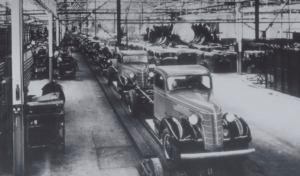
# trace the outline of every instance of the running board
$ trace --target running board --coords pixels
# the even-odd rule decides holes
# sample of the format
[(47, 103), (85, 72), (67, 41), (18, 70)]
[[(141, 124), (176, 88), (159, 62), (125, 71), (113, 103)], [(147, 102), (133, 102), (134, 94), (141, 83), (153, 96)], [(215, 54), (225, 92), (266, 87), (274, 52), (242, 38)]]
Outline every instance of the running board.
[(201, 153), (197, 153), (185, 154), (181, 154), (181, 159), (201, 159), (214, 158), (227, 157), (240, 156), (249, 154), (255, 152), (255, 149), (253, 148), (251, 149), (240, 150), (230, 151), (217, 152)]

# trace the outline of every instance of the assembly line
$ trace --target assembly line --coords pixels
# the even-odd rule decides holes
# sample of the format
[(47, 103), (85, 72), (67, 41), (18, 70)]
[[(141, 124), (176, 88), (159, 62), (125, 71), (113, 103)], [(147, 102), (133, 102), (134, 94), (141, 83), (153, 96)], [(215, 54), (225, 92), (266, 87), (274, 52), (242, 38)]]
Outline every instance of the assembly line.
[(0, 0), (0, 175), (7, 176), (74, 175), (111, 176), (266, 176), (299, 175), (298, 170), (300, 163), (299, 113), (300, 93), (300, 45), (299, 0), (283, 1), (254, 0), (240, 1), (169, 0)]

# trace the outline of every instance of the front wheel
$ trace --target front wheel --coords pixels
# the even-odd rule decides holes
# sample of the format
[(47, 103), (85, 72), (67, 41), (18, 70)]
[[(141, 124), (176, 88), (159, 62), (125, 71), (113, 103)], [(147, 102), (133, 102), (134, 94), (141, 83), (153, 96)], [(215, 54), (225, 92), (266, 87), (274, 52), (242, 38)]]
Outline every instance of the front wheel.
[(180, 157), (180, 153), (178, 148), (174, 146), (171, 142), (171, 137), (170, 133), (168, 129), (164, 129), (163, 134), (162, 132), (163, 145), (163, 149), (169, 168), (174, 168), (180, 165), (180, 161), (181, 161)]
[(137, 98), (136, 91), (134, 90), (130, 90), (128, 94), (129, 98), (128, 103), (127, 101), (128, 110), (130, 113), (132, 117), (136, 118), (138, 114), (138, 107)]

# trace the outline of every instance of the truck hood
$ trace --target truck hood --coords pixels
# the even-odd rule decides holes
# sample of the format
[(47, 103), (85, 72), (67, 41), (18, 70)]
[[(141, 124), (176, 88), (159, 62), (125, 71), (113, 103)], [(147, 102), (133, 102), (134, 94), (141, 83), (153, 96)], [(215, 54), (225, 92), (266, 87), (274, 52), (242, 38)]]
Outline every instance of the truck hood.
[(184, 106), (186, 106), (194, 111), (205, 113), (219, 113), (221, 112), (221, 108), (213, 96), (214, 95), (211, 95), (209, 101), (207, 99), (207, 94), (197, 90), (192, 90), (188, 89), (190, 90), (176, 90), (172, 92), (170, 92), (167, 96), (171, 99), (175, 101)]

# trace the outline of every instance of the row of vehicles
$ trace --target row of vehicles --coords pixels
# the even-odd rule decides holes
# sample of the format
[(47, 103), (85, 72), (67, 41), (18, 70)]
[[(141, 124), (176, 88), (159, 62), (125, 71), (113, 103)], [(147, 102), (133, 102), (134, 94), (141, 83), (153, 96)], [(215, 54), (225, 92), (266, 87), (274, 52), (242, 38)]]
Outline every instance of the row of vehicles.
[[(65, 39), (67, 43), (61, 43), (62, 47), (54, 47), (54, 56), (52, 59), (53, 76), (57, 79), (57, 78), (60, 79), (62, 77), (70, 77), (73, 79), (77, 78), (76, 77), (76, 71), (78, 70), (77, 61), (72, 57), (70, 48), (68, 52), (68, 47), (70, 47), (68, 43), (72, 43), (66, 39)], [(46, 42), (44, 43), (35, 43), (31, 48), (34, 62), (32, 67), (31, 68), (31, 78), (33, 79), (37, 79), (41, 78), (48, 77), (49, 73), (49, 64), (48, 47), (48, 43)]]
[[(162, 65), (186, 65), (193, 64), (201, 65), (207, 68), (211, 73), (218, 72), (235, 72), (237, 67), (236, 62), (237, 56), (236, 52), (232, 51), (232, 47), (228, 46), (216, 45), (207, 46), (203, 45), (195, 45), (191, 46), (179, 45), (175, 45), (174, 47), (164, 48), (160, 46), (142, 46), (144, 45), (137, 42), (129, 43), (129, 46), (120, 47), (121, 50), (143, 50), (147, 52), (149, 56), (149, 60), (150, 64), (154, 64), (155, 66)], [(106, 58), (108, 57), (96, 58), (96, 56), (103, 55), (102, 50), (109, 48), (111, 53), (109, 57), (115, 56), (115, 48), (113, 47), (115, 43), (115, 39), (105, 40), (94, 40), (93, 37), (81, 36), (76, 36), (76, 42), (80, 50), (94, 59), (96, 63), (102, 62), (102, 58)]]
[(252, 139), (251, 133), (249, 127), (243, 118), (235, 114), (227, 112), (223, 112), (213, 95), (213, 89), (212, 78), (209, 70), (200, 64), (195, 49), (190, 52), (184, 48), (163, 49), (155, 46), (155, 52), (152, 50), (120, 50), (116, 47), (115, 52), (109, 60), (111, 64), (107, 71), (107, 83), (115, 87), (119, 94), (121, 101), (125, 103), (132, 117), (142, 119), (140, 112), (143, 106), (151, 107), (153, 114), (152, 118), (145, 121), (161, 142), (164, 154), (170, 168), (178, 167), (184, 160), (199, 159), (224, 158), (234, 158), (237, 164), (241, 164), (248, 154), (256, 151), (248, 146)]
[(112, 40), (100, 41), (102, 40), (96, 40), (91, 37), (77, 37), (74, 43), (76, 43), (79, 50), (90, 58), (100, 67), (102, 71), (106, 71), (112, 64), (111, 59), (116, 56), (115, 55), (115, 47), (114, 49), (115, 42), (112, 38)]

